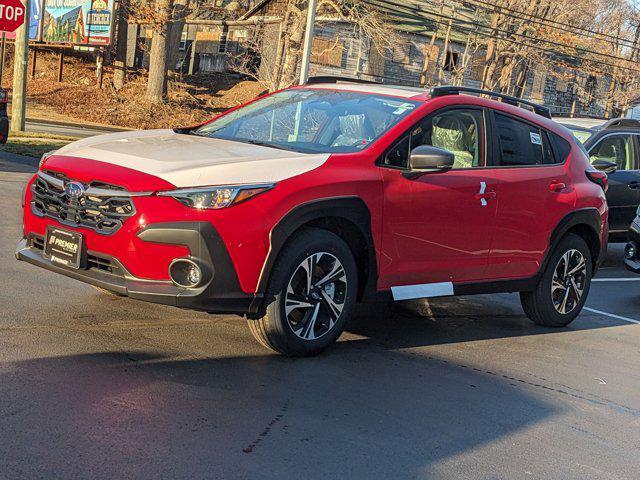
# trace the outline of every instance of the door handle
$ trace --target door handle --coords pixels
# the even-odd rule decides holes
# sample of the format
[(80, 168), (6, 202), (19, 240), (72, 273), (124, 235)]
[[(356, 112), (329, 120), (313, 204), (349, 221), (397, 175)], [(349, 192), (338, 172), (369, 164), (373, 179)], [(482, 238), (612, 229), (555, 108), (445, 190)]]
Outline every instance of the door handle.
[(566, 188), (566, 184), (562, 182), (557, 181), (553, 181), (549, 186), (550, 190), (554, 192), (559, 192), (565, 189)]
[(476, 194), (476, 200), (484, 200), (495, 199), (497, 196), (496, 192), (491, 191), (493, 192), (480, 193)]
[(488, 200), (496, 198), (496, 194), (494, 191), (488, 192), (486, 191), (487, 185), (485, 181), (480, 181), (480, 190), (478, 194), (476, 194), (475, 199), (480, 201), (482, 207), (486, 207), (488, 204)]
[(634, 181), (628, 184), (628, 188), (635, 190), (640, 189), (640, 182), (636, 181)]

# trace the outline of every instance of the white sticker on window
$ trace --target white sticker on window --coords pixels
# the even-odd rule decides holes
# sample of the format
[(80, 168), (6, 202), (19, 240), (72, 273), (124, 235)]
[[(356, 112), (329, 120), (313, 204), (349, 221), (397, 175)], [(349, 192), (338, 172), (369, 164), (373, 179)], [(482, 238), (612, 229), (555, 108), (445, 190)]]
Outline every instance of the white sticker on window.
[(405, 113), (410, 110), (413, 110), (415, 107), (415, 105), (410, 103), (404, 103), (398, 107), (393, 113), (395, 115), (401, 115)]
[(531, 143), (535, 145), (542, 145), (541, 137), (540, 134), (532, 132), (530, 132)]

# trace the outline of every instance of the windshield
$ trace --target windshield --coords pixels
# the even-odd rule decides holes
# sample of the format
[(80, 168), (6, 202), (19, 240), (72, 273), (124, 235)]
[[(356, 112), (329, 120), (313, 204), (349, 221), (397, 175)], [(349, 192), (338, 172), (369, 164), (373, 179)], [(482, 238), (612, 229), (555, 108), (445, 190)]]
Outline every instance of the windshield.
[(416, 108), (420, 103), (404, 99), (366, 93), (317, 89), (291, 89), (271, 95), (221, 117), (193, 132), (197, 135), (268, 146), (305, 153), (351, 153), (363, 150)]
[(582, 144), (584, 144), (594, 133), (593, 131), (585, 129), (568, 126), (567, 128), (571, 131), (576, 139)]

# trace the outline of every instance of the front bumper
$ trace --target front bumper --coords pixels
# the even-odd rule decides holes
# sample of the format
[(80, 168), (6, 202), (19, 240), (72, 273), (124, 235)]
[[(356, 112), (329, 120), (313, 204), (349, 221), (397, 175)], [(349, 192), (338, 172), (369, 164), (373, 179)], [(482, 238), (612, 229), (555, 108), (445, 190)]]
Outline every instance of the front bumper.
[(31, 235), (19, 243), (16, 252), (17, 259), (118, 294), (139, 300), (214, 313), (255, 314), (261, 311), (264, 297), (259, 294), (249, 294), (242, 292), (233, 265), (224, 244), (211, 224), (206, 222), (179, 222), (150, 225), (136, 235), (143, 241), (158, 244), (179, 245), (187, 248), (191, 254), (188, 258), (198, 263), (207, 274), (202, 286), (195, 288), (178, 287), (170, 281), (162, 280), (149, 280), (136, 277), (130, 273), (118, 259), (98, 252), (88, 251), (87, 256), (86, 268), (77, 270), (54, 263), (44, 256), (44, 238), (37, 235)]
[(629, 243), (633, 242), (636, 246), (636, 255), (632, 258), (624, 258), (625, 267), (632, 272), (640, 274), (640, 255), (638, 251), (637, 247), (640, 247), (640, 222), (637, 217), (633, 224), (632, 224), (628, 233), (628, 239)]

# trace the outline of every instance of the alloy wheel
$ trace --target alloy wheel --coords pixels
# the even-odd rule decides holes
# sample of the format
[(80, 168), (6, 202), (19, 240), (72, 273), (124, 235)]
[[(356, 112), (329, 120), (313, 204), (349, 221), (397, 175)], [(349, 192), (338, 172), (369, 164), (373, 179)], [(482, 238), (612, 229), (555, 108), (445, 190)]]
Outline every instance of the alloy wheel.
[(554, 271), (552, 281), (551, 292), (553, 304), (557, 312), (563, 315), (571, 313), (578, 305), (584, 293), (587, 279), (587, 267), (585, 259), (581, 252), (575, 249), (571, 249), (564, 254), (560, 259)]
[(334, 255), (324, 252), (311, 254), (297, 267), (288, 283), (285, 299), (285, 312), (288, 324), (296, 336), (305, 340), (315, 340), (327, 334), (334, 326), (338, 320), (344, 308), (347, 297), (347, 276), (343, 265)]

